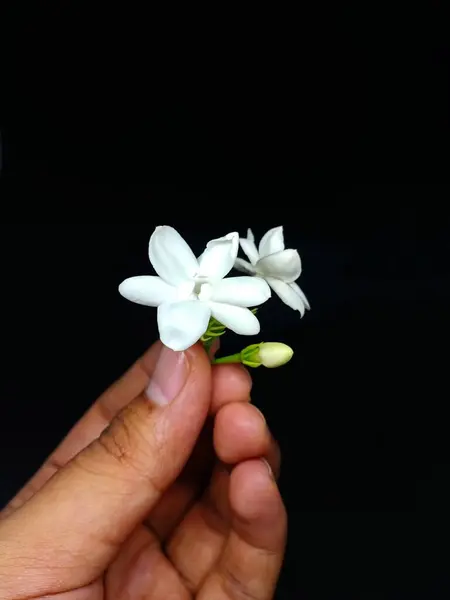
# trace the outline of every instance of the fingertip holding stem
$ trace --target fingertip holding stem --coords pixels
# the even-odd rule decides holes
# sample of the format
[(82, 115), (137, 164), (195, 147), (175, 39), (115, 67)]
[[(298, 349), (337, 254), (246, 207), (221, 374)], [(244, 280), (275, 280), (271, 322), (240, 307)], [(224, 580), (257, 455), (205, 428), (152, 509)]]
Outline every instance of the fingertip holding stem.
[(215, 338), (207, 350), (207, 353), (211, 361), (214, 359), (215, 355), (219, 349), (220, 347), (220, 340), (219, 338)]
[(210, 410), (212, 414), (216, 414), (220, 408), (232, 402), (249, 402), (249, 398), (252, 386), (252, 380), (248, 371), (241, 365), (221, 365), (212, 367), (212, 372), (213, 390)]

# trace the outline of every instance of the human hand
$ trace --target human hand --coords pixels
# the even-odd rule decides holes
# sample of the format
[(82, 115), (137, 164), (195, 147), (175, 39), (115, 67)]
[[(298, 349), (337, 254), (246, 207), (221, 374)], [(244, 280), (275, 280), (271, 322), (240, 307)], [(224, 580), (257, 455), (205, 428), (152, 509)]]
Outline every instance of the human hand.
[(283, 556), (286, 533), (286, 513), (275, 482), (261, 457), (265, 457), (276, 475), (279, 467), (279, 452), (259, 411), (248, 402), (252, 383), (247, 372), (238, 365), (211, 366), (200, 344), (183, 353), (174, 353), (157, 343), (117, 382), (100, 397), (34, 477), (0, 515), (0, 599), (23, 600), (50, 598), (54, 600), (213, 600), (272, 599)]

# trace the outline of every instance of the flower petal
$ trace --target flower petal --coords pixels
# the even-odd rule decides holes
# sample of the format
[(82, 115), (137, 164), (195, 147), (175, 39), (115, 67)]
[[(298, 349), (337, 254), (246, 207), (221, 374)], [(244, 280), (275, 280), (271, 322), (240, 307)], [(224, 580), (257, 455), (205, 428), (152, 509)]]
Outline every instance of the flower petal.
[(200, 258), (199, 276), (214, 279), (223, 279), (233, 267), (237, 256), (239, 245), (239, 237), (237, 232), (232, 232), (223, 237), (208, 242), (205, 250)]
[(208, 304), (197, 300), (172, 303), (166, 303), (159, 306), (157, 314), (158, 326), (161, 340), (163, 344), (175, 351), (183, 351), (195, 344), (207, 329), (211, 313)]
[(136, 276), (124, 280), (119, 286), (119, 293), (126, 299), (138, 304), (155, 307), (165, 302), (170, 302), (176, 298), (176, 289), (159, 277), (151, 276)]
[(198, 270), (198, 261), (187, 243), (175, 229), (169, 226), (157, 226), (150, 239), (149, 246), (149, 258), (157, 274), (168, 283), (175, 285), (179, 284), (194, 277)]
[(269, 299), (271, 295), (271, 291), (269, 286), (264, 279), (256, 277), (250, 277), (243, 276), (239, 277), (231, 277), (222, 280), (213, 285), (210, 300), (214, 302), (224, 303), (242, 307), (248, 307), (257, 306), (263, 303)]
[(304, 293), (298, 285), (294, 282), (293, 282), (289, 284), (292, 289), (299, 295), (305, 305), (306, 309), (310, 310), (310, 305)]
[(234, 266), (234, 268), (242, 272), (249, 274), (254, 274), (257, 272), (256, 271), (252, 265), (248, 262), (240, 258), (236, 258)]
[(221, 323), (236, 333), (242, 335), (255, 335), (259, 333), (260, 329), (260, 325), (258, 320), (254, 314), (247, 308), (240, 307), (216, 302), (210, 302), (209, 304), (211, 309), (212, 315), (215, 318)]
[(272, 277), (267, 277), (267, 281), (274, 291), (280, 298), (283, 302), (293, 309), (299, 311), (302, 318), (305, 313), (305, 306), (301, 298), (288, 283)]
[(270, 229), (262, 238), (259, 245), (259, 254), (260, 258), (279, 252), (285, 249), (284, 240), (283, 227), (281, 226)]
[(247, 238), (240, 238), (239, 242), (244, 252), (250, 261), (253, 266), (259, 259), (259, 255), (254, 240), (254, 236), (251, 229), (248, 229)]
[(292, 249), (288, 249), (265, 257), (259, 260), (257, 264), (255, 265), (257, 272), (264, 276), (274, 277), (286, 282), (290, 283), (298, 279), (301, 273), (301, 260), (297, 251)]

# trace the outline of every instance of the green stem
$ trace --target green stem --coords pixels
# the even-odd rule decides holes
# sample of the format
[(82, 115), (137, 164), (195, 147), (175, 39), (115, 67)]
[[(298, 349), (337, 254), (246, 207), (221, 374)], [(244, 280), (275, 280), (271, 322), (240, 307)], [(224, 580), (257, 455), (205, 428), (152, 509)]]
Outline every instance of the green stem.
[(223, 364), (236, 363), (240, 363), (242, 362), (241, 358), (241, 354), (240, 352), (235, 354), (215, 359), (212, 362), (212, 364)]

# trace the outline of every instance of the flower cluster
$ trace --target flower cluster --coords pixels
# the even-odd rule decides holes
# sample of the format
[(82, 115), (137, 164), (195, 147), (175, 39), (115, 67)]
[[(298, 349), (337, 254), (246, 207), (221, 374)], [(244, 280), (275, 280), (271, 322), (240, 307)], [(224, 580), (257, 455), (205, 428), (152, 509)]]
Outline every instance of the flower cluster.
[[(304, 294), (295, 281), (301, 275), (301, 261), (297, 250), (285, 249), (282, 227), (273, 228), (264, 235), (257, 249), (252, 231), (248, 230), (247, 238), (242, 238), (235, 232), (209, 242), (200, 257), (196, 257), (187, 243), (175, 229), (169, 226), (158, 226), (151, 237), (149, 244), (149, 258), (158, 276), (137, 276), (126, 279), (119, 286), (119, 293), (130, 301), (149, 306), (157, 307), (157, 320), (161, 341), (168, 347), (176, 351), (183, 351), (195, 343), (209, 332), (230, 330), (242, 335), (254, 335), (259, 333), (260, 325), (253, 309), (266, 302), (271, 296), (271, 289), (289, 306), (303, 315), (309, 304)], [(247, 275), (226, 278), (233, 267)], [(240, 245), (250, 262), (237, 257)]]

